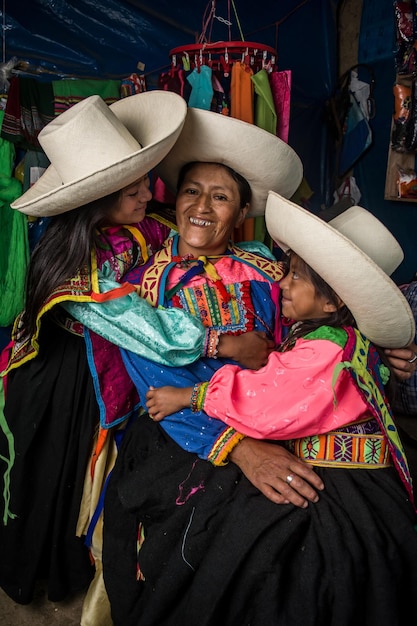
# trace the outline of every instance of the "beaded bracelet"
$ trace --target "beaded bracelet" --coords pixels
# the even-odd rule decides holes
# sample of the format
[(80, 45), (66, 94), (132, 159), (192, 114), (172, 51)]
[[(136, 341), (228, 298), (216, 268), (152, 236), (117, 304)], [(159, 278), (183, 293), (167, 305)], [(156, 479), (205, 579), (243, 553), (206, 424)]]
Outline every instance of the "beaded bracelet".
[(190, 407), (193, 413), (198, 411), (197, 406), (198, 391), (201, 383), (198, 383), (194, 385), (191, 396), (190, 403)]
[(203, 383), (196, 383), (193, 388), (190, 401), (190, 407), (193, 412), (197, 412), (203, 409), (204, 406), (204, 402), (208, 387), (209, 383), (205, 382)]
[(220, 332), (212, 329), (207, 331), (204, 349), (204, 356), (216, 359), (218, 354), (218, 346), (220, 338)]

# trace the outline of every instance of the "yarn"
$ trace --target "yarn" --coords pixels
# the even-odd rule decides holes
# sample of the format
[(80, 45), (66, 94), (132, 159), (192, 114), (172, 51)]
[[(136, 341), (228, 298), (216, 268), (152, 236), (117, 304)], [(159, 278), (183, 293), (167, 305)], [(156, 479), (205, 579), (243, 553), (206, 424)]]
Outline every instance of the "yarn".
[[(24, 308), (24, 293), (25, 279), (29, 256), (27, 217), (18, 211), (11, 209), (10, 204), (22, 194), (22, 185), (12, 174), (15, 155), (15, 147), (8, 141), (0, 138), (0, 199), (0, 299), (1, 303), (0, 312), (0, 326), (8, 326), (12, 324), (15, 318)], [(0, 111), (0, 124), (3, 120), (4, 111)]]

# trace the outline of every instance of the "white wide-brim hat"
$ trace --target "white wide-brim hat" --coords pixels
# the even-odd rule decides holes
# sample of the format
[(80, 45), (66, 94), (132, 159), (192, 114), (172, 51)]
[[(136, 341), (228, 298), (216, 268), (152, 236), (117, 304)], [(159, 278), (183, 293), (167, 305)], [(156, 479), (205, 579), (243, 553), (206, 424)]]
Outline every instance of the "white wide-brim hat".
[(53, 216), (73, 209), (105, 196), (129, 185), (149, 172), (171, 149), (178, 137), (184, 124), (187, 108), (185, 100), (174, 92), (156, 90), (126, 97), (108, 106), (100, 96), (93, 95), (82, 100), (57, 117), (43, 128), (37, 137), (51, 164), (37, 182), (10, 206), (30, 216)]
[(399, 244), (390, 232), (373, 214), (359, 206), (351, 207), (328, 223), (310, 212), (271, 191), (267, 199), (265, 216), (266, 226), (271, 237), (284, 251), (292, 250), (319, 274), (331, 287), (351, 311), (361, 332), (374, 344), (388, 348), (401, 348), (411, 343), (415, 336), (415, 322), (410, 306), (398, 287), (389, 276), (403, 260), (403, 253)]
[(264, 215), (268, 190), (273, 190), (288, 198), (292, 196), (301, 183), (303, 172), (301, 160), (293, 149), (275, 135), (252, 124), (214, 112), (190, 107), (188, 111), (183, 129), (177, 142), (166, 158), (161, 161), (157, 168), (157, 173), (169, 189), (176, 195), (178, 177), (181, 169), (186, 163), (195, 162), (219, 163), (229, 166), (247, 180), (252, 190), (252, 198), (247, 218)]

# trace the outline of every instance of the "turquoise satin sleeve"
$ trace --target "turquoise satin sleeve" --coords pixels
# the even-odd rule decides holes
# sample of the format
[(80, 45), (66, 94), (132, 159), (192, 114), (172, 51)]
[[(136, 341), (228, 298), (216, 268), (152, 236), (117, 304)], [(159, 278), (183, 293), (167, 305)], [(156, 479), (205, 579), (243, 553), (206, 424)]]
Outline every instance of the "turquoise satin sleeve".
[(246, 251), (254, 253), (254, 254), (258, 254), (266, 258), (275, 262), (278, 261), (274, 255), (268, 247), (260, 241), (253, 240), (249, 241), (239, 242), (237, 245), (242, 249)]
[[(154, 308), (145, 300), (133, 292), (125, 296), (100, 303), (76, 302), (67, 301), (60, 304), (66, 311), (85, 326), (111, 342), (136, 354), (165, 365), (180, 366), (192, 363), (201, 357), (204, 351), (206, 331), (200, 321), (182, 310), (174, 308), (168, 309)], [(108, 278), (100, 276), (99, 283), (101, 293), (120, 287), (120, 284)]]

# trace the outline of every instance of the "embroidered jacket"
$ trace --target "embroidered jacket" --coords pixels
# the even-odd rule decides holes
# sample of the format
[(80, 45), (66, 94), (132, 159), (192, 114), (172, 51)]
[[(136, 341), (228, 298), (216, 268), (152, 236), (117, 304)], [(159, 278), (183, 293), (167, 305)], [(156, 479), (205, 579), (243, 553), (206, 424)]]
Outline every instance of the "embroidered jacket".
[[(270, 338), (276, 336), (275, 321), (280, 319), (277, 301), (273, 296), (273, 286), (283, 275), (283, 265), (278, 262), (237, 246), (230, 246), (226, 254), (216, 259), (215, 271), (221, 280), (215, 281), (205, 271), (192, 276), (186, 284), (182, 284), (187, 269), (178, 261), (178, 235), (166, 241), (166, 247), (154, 255), (147, 264), (130, 272), (125, 278), (138, 286), (139, 293), (155, 306), (161, 305), (183, 309), (201, 320), (205, 327), (225, 333), (238, 334), (254, 330), (265, 331)], [(222, 464), (226, 461), (227, 455), (243, 435), (216, 420), (209, 418), (203, 413), (192, 413), (190, 409), (185, 409), (164, 419), (160, 425), (186, 450), (192, 451), (216, 464)], [(130, 351), (122, 350), (125, 365), (137, 388), (143, 403), (149, 386), (176, 385), (180, 386), (191, 385), (205, 380), (227, 361), (211, 358), (202, 358), (191, 365), (180, 368), (173, 362), (171, 367), (162, 367), (152, 361), (138, 356)]]

